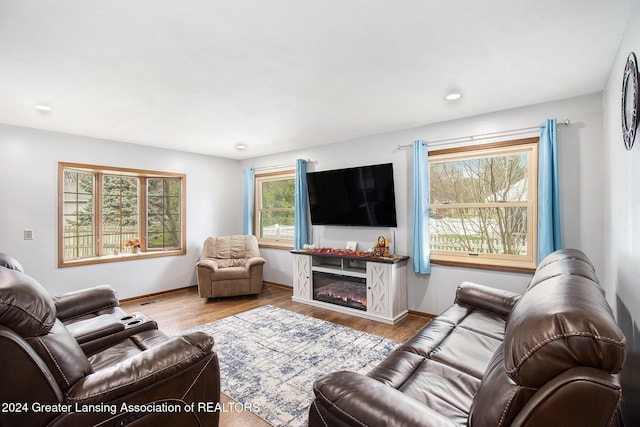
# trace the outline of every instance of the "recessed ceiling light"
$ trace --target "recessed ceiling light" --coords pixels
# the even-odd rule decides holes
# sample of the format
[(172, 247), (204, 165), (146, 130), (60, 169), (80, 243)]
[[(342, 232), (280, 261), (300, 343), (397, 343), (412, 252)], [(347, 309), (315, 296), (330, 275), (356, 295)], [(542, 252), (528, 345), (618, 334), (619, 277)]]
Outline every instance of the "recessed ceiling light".
[(34, 107), (38, 110), (41, 111), (49, 112), (53, 110), (53, 107), (43, 104), (38, 104)]
[(446, 100), (451, 101), (460, 99), (462, 96), (462, 94), (458, 92), (454, 92), (446, 95), (445, 98)]
[(247, 144), (240, 142), (236, 144), (235, 147), (238, 150), (245, 150), (247, 148)]

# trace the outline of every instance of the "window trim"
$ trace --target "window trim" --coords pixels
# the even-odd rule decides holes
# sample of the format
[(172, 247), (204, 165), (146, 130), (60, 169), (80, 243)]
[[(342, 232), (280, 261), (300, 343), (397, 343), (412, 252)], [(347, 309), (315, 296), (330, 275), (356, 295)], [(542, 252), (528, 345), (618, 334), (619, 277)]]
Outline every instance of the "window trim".
[(529, 166), (534, 171), (529, 173), (528, 202), (518, 202), (525, 204), (531, 211), (527, 226), (528, 242), (530, 246), (527, 258), (515, 255), (485, 254), (472, 255), (461, 253), (457, 254), (451, 251), (430, 250), (432, 263), (441, 265), (516, 272), (533, 272), (537, 265), (537, 211), (538, 159), (539, 137), (528, 138), (477, 145), (429, 151), (429, 164), (435, 158), (444, 158), (466, 157), (475, 152), (485, 152), (489, 150), (499, 154), (522, 148), (530, 151)]
[[(187, 251), (186, 230), (186, 174), (148, 170), (65, 162), (58, 162), (58, 268), (143, 259), (170, 256), (185, 255)], [(91, 257), (64, 260), (64, 169), (72, 169), (97, 175), (109, 175), (126, 176), (140, 178), (140, 183), (138, 191), (138, 204), (140, 231), (140, 240), (146, 249), (147, 221), (147, 209), (146, 178), (178, 178), (180, 182), (180, 228), (181, 248), (173, 250), (159, 250), (147, 251), (143, 250), (136, 254), (122, 254), (115, 255), (103, 254), (99, 243), (102, 233), (102, 179), (96, 179), (94, 195), (96, 211), (94, 215), (94, 237), (96, 244), (96, 255)]]
[[(259, 247), (278, 249), (290, 250), (294, 248), (294, 239), (290, 240), (282, 240), (263, 238), (260, 237), (260, 223), (261, 201), (261, 183), (278, 180), (292, 179), (295, 187), (295, 169), (288, 169), (279, 171), (257, 174), (256, 172), (254, 179), (254, 216), (253, 220), (254, 226), (254, 234), (258, 240)], [(279, 210), (292, 211), (295, 219), (295, 205), (292, 209), (284, 208)]]

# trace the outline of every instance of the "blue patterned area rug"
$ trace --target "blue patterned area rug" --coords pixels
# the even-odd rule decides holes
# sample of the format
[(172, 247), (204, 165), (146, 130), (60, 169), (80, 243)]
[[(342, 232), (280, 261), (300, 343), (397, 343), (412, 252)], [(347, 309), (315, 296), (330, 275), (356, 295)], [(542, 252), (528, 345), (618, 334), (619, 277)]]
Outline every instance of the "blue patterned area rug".
[(221, 391), (246, 407), (250, 407), (254, 413), (274, 426), (307, 426), (308, 409), (313, 399), (313, 381), (326, 373), (343, 370), (367, 373), (400, 343), (277, 307), (267, 305), (188, 330), (202, 331), (213, 335), (221, 369)]

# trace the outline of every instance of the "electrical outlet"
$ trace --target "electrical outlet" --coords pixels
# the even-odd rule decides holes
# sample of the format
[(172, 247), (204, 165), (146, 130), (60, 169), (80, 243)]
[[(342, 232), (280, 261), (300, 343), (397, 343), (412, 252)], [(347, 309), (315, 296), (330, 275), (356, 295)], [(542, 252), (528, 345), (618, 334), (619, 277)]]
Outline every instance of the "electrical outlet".
[(24, 232), (24, 240), (33, 240), (33, 230), (31, 229), (25, 229)]

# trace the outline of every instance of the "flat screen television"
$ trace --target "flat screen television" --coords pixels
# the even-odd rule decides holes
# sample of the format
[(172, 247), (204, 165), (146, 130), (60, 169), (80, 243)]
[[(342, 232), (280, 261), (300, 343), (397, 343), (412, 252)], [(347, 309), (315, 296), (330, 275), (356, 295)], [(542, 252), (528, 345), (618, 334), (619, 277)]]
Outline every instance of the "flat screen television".
[(312, 172), (307, 173), (309, 203), (312, 225), (319, 225), (366, 226), (375, 227), (397, 227), (393, 167), (392, 163), (382, 164), (326, 171)]

